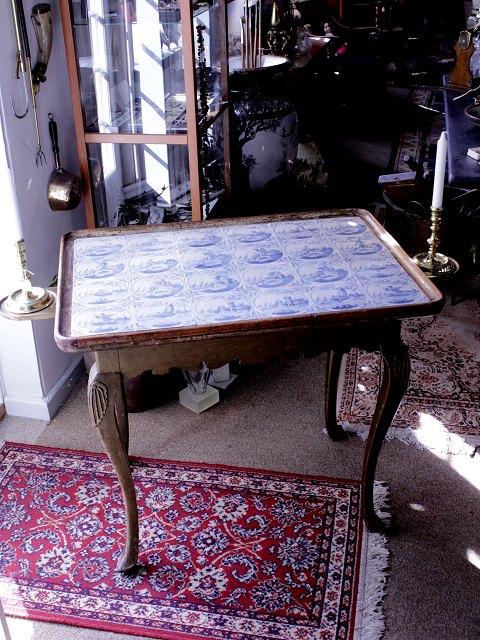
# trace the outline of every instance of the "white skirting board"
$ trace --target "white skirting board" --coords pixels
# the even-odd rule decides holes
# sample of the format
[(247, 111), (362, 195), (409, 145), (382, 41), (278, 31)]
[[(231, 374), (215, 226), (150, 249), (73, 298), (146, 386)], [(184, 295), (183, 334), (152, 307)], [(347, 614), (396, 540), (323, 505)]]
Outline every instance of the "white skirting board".
[(30, 418), (48, 421), (52, 419), (59, 409), (69, 396), (73, 388), (80, 377), (85, 371), (85, 367), (83, 357), (79, 355), (79, 358), (74, 360), (70, 366), (66, 369), (47, 395), (42, 398), (23, 396), (18, 396), (6, 394), (4, 398), (5, 407), (7, 415)]

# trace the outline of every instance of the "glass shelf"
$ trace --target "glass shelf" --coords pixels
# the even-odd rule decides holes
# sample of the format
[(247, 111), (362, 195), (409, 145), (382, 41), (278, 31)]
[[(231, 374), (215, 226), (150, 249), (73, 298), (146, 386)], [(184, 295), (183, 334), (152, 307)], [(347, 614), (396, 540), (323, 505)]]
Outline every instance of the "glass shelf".
[[(123, 12), (112, 10), (116, 5), (123, 7), (124, 2), (109, 2), (111, 14), (99, 12), (97, 3), (86, 3), (87, 20), (75, 25), (74, 31), (80, 76), (80, 86), (85, 128), (90, 133), (120, 133), (169, 134), (185, 133), (187, 129), (182, 27), (179, 8), (157, 10), (146, 0), (136, 0), (135, 21), (119, 20)], [(209, 105), (218, 105), (221, 101), (220, 76), (221, 53), (220, 42), (207, 35), (214, 30), (216, 8), (204, 3), (193, 11), (194, 26), (204, 25), (205, 43), (206, 81)], [(89, 10), (90, 4), (97, 10)], [(212, 112), (219, 109), (214, 106)]]
[[(146, 191), (158, 197), (164, 184), (168, 195), (164, 209), (174, 207), (178, 201), (190, 198), (194, 219), (202, 219), (209, 210), (208, 195), (229, 191), (229, 186), (211, 183), (208, 172), (220, 173), (210, 167), (220, 163), (217, 159), (211, 164), (212, 140), (222, 140), (222, 153), (228, 153), (220, 129), (228, 124), (228, 67), (226, 41), (226, 9), (224, 0), (191, 5), (190, 0), (177, 0), (171, 3), (156, 0), (59, 0), (63, 12), (68, 5), (71, 26), (70, 38), (75, 56), (75, 73), (80, 103), (76, 116), (77, 129), (81, 128), (84, 140), (82, 179), (87, 175), (92, 212), (87, 214), (95, 226), (113, 226), (118, 223), (117, 209), (131, 198), (123, 191), (131, 184), (140, 196), (147, 180)], [(152, 166), (152, 157), (156, 157), (156, 176), (148, 168)], [(184, 190), (171, 187), (180, 183), (186, 185)], [(115, 185), (113, 196), (109, 184)], [(229, 164), (224, 155), (221, 163)], [(199, 166), (204, 160), (209, 166)]]

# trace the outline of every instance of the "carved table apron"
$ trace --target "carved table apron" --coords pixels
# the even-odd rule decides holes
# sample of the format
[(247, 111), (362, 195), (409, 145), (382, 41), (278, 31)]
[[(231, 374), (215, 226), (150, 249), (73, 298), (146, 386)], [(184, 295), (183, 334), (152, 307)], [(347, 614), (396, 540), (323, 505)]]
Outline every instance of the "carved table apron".
[(362, 475), (362, 505), (365, 522), (372, 532), (384, 528), (373, 507), (373, 482), (380, 448), (409, 381), (409, 354), (401, 339), (401, 318), (438, 314), (445, 302), (441, 293), (366, 210), (349, 209), (141, 227), (74, 231), (62, 237), (55, 328), (56, 343), (67, 352), (95, 352), (88, 385), (88, 404), (91, 417), (119, 479), (126, 511), (126, 545), (116, 569), (124, 572), (136, 566), (138, 554), (138, 518), (135, 491), (128, 460), (129, 434), (123, 380), (149, 370), (161, 375), (173, 368), (196, 370), (206, 363), (213, 369), (235, 360), (248, 365), (275, 359), (328, 353), (325, 403), (326, 429), (334, 441), (346, 436), (336, 419), (336, 392), (342, 354), (354, 347), (381, 352), (385, 366), (379, 395), (366, 446)]

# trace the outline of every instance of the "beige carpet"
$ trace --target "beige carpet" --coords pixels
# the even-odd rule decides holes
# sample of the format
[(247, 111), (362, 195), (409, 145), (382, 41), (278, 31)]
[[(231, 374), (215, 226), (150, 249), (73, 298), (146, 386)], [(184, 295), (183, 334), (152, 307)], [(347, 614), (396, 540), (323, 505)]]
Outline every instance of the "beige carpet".
[[(382, 449), (376, 478), (389, 483), (396, 531), (389, 539), (391, 562), (385, 602), (386, 625), (385, 640), (473, 640), (479, 637), (480, 619), (480, 456), (450, 456), (445, 459), (432, 453), (398, 441), (387, 441)], [(131, 415), (131, 453), (135, 455), (206, 462), (348, 478), (360, 478), (364, 445), (356, 435), (340, 443), (331, 442), (324, 431), (323, 406), (323, 357), (242, 371), (238, 379), (223, 395), (222, 402), (199, 416), (173, 401), (160, 408)], [(0, 422), (0, 439), (101, 452), (101, 444), (86, 414), (86, 377), (75, 388), (69, 400), (50, 423), (9, 417)], [(118, 640), (127, 636), (36, 622), (10, 620), (13, 640)]]

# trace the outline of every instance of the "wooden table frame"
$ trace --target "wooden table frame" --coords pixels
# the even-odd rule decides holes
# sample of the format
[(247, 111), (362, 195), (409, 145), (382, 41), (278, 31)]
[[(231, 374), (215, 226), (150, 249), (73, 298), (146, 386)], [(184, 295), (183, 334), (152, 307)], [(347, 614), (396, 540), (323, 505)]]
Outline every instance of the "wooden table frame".
[[(410, 368), (408, 351), (401, 338), (401, 318), (434, 315), (442, 309), (445, 300), (440, 292), (368, 212), (360, 210), (340, 210), (331, 212), (258, 217), (204, 222), (198, 225), (230, 225), (305, 219), (322, 216), (360, 216), (412, 278), (428, 299), (426, 303), (245, 321), (204, 326), (86, 336), (70, 336), (70, 327), (72, 304), (72, 242), (75, 238), (121, 234), (121, 229), (72, 232), (62, 238), (55, 329), (55, 339), (61, 349), (72, 352), (95, 352), (95, 362), (90, 371), (88, 386), (88, 404), (90, 415), (119, 479), (126, 512), (126, 544), (117, 566), (117, 571), (134, 570), (138, 560), (139, 530), (135, 490), (129, 463), (129, 431), (123, 381), (150, 369), (156, 374), (164, 374), (175, 368), (196, 370), (205, 362), (214, 369), (236, 360), (244, 364), (262, 363), (278, 358), (310, 357), (324, 353), (328, 353), (325, 403), (327, 432), (334, 441), (345, 437), (345, 431), (337, 424), (336, 411), (337, 385), (342, 355), (354, 346), (369, 351), (380, 351), (384, 364), (384, 374), (365, 450), (362, 474), (362, 501), (363, 516), (370, 531), (380, 531), (385, 527), (373, 508), (373, 492), (375, 470), (381, 446), (408, 384)], [(194, 223), (162, 225), (161, 227), (195, 229)], [(156, 229), (149, 227), (133, 230), (140, 233)]]

